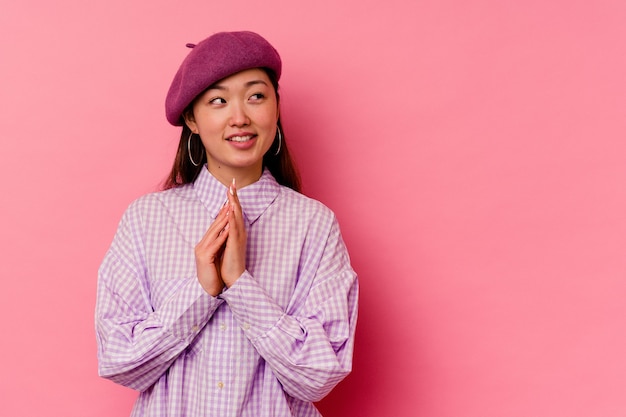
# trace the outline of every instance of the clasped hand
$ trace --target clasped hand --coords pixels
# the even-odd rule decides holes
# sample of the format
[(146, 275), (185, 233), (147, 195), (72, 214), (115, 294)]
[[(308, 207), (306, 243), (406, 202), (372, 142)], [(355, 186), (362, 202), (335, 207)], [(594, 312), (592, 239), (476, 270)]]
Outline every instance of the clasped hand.
[(213, 296), (217, 296), (223, 290), (224, 286), (229, 287), (242, 275), (245, 270), (246, 247), (247, 237), (243, 219), (243, 215), (234, 181), (227, 192), (227, 200), (214, 221), (195, 248), (195, 257), (198, 280), (206, 292)]

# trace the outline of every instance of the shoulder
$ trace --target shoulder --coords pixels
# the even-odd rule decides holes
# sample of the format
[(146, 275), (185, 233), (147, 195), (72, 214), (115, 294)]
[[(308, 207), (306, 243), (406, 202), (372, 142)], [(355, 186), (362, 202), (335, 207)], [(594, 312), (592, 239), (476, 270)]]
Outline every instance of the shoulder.
[(296, 206), (313, 210), (332, 215), (333, 211), (323, 203), (317, 200), (300, 193), (288, 187), (280, 185), (280, 197), (284, 203)]
[(130, 203), (124, 215), (125, 218), (148, 218), (164, 212), (170, 212), (178, 206), (188, 205), (190, 201), (197, 200), (190, 184), (178, 187), (146, 194), (136, 199)]
[(326, 223), (332, 223), (336, 222), (335, 213), (327, 206), (321, 202), (284, 186), (281, 186), (281, 190), (277, 200), (278, 205), (282, 209), (291, 211), (297, 213), (299, 218), (306, 218), (310, 220), (314, 219)]

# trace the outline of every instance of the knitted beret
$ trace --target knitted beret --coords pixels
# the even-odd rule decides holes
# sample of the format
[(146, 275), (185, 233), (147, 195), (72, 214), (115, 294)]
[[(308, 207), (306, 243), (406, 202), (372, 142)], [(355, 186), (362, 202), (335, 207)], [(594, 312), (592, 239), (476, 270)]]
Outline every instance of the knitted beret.
[(182, 116), (183, 111), (195, 98), (210, 86), (222, 79), (236, 73), (247, 69), (264, 67), (273, 70), (279, 80), (281, 73), (281, 60), (279, 54), (271, 44), (258, 34), (247, 31), (240, 32), (223, 32), (217, 33), (202, 41), (196, 45), (188, 44), (192, 49), (182, 63), (175, 76), (169, 89), (166, 99), (166, 116), (169, 123), (175, 126), (182, 126), (184, 122)]

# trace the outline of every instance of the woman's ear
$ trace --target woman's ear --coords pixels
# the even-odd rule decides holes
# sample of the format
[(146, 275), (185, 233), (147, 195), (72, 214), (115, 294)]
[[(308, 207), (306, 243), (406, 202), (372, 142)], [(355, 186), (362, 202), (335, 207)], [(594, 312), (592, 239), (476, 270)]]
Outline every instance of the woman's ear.
[(187, 126), (192, 132), (198, 134), (197, 127), (193, 113), (194, 112), (190, 109), (184, 111), (182, 116), (183, 116), (184, 121)]

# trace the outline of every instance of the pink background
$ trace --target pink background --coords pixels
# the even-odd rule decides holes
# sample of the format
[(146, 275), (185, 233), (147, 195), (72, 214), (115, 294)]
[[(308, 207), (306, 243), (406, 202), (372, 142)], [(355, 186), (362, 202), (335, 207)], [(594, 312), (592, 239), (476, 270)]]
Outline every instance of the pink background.
[(319, 405), (326, 416), (523, 417), (626, 416), (626, 190), (626, 3), (622, 0), (457, 0), (187, 1), (0, 0), (0, 111), (2, 200), (0, 222), (0, 315), (1, 343), (0, 414), (6, 416), (110, 417), (127, 415), (137, 393), (97, 377), (93, 316), (97, 269), (124, 209), (137, 196), (156, 189), (170, 167), (178, 134), (164, 119), (164, 97), (175, 70), (187, 51), (183, 44), (198, 41), (215, 31), (249, 29), (262, 33), (279, 49), (285, 62), (282, 83), (284, 125), (305, 179), (305, 192), (329, 205), (337, 214), (363, 288), (353, 374)]

